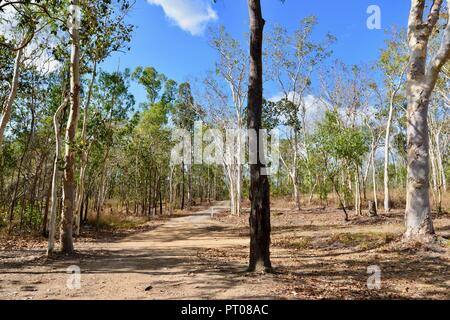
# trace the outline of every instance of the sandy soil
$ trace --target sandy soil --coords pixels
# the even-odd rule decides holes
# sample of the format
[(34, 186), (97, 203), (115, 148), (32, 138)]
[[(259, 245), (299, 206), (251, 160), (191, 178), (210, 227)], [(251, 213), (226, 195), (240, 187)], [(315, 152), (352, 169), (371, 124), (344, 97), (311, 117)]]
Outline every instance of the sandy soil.
[[(13, 249), (0, 244), (0, 299), (253, 299), (317, 299), (328, 298), (351, 299), (394, 298), (450, 299), (450, 258), (448, 245), (404, 247), (398, 239), (402, 231), (402, 215), (401, 211), (375, 218), (354, 217), (347, 223), (342, 221), (342, 214), (336, 210), (313, 208), (299, 212), (288, 210), (273, 210), (272, 260), (276, 270), (274, 274), (249, 274), (245, 272), (248, 246), (247, 215), (232, 217), (224, 213), (218, 213), (211, 219), (211, 208), (201, 207), (188, 216), (177, 217), (143, 231), (120, 238), (108, 237), (90, 241), (76, 241), (77, 256), (70, 258), (64, 256), (46, 260), (44, 248)], [(367, 266), (376, 265), (381, 268), (381, 290), (371, 290), (367, 289)], [(81, 288), (69, 289), (66, 284), (71, 275), (67, 273), (67, 268), (72, 265), (80, 266), (81, 274)], [(441, 236), (450, 237), (450, 217), (435, 218), (436, 229)]]

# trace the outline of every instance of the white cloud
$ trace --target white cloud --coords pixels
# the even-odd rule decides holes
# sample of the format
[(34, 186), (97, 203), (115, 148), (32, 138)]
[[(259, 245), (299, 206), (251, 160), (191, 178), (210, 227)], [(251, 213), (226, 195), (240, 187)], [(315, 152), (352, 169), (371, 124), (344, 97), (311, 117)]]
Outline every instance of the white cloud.
[(218, 15), (212, 8), (208, 0), (147, 0), (148, 3), (161, 6), (166, 16), (175, 23), (182, 29), (189, 32), (193, 35), (199, 35), (203, 34), (207, 24), (218, 19)]

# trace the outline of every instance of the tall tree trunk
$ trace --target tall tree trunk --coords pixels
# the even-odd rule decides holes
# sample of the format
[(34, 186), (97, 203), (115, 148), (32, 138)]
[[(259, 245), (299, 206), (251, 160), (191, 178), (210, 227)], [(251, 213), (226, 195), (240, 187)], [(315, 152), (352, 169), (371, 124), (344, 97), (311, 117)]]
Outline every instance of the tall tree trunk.
[(389, 177), (388, 166), (389, 168), (389, 159), (390, 143), (390, 139), (391, 127), (393, 119), (394, 101), (395, 94), (393, 93), (390, 98), (389, 109), (389, 114), (387, 122), (385, 139), (384, 158), (384, 210), (387, 214), (391, 210), (390, 203)]
[(249, 196), (251, 203), (251, 208), (249, 220), (250, 230), (250, 244), (249, 271), (253, 271), (262, 269), (269, 273), (272, 269), (270, 258), (270, 233), (271, 229), (270, 220), (270, 194), (268, 177), (262, 172), (265, 168), (264, 153), (260, 145), (260, 130), (262, 125), (263, 85), (262, 51), (264, 20), (262, 17), (260, 0), (248, 0), (248, 5), (250, 21), (250, 63), (248, 97), (248, 130), (256, 130), (257, 159), (256, 164), (250, 164), (250, 185)]
[(79, 235), (80, 231), (82, 211), (81, 205), (83, 201), (84, 197), (85, 189), (85, 178), (87, 166), (88, 158), (88, 146), (86, 140), (87, 129), (88, 113), (90, 103), (92, 95), (93, 87), (95, 82), (97, 67), (97, 62), (94, 60), (92, 76), (89, 86), (88, 93), (85, 106), (83, 112), (83, 123), (81, 137), (83, 144), (84, 149), (82, 151), (80, 167), (80, 171), (79, 184), (77, 192), (77, 198), (75, 216), (75, 235)]
[(66, 105), (68, 101), (68, 97), (66, 97), (56, 111), (53, 118), (54, 131), (55, 135), (55, 154), (53, 168), (51, 187), (51, 203), (49, 224), (48, 228), (49, 232), (48, 240), (47, 255), (51, 255), (54, 250), (55, 237), (56, 223), (56, 218), (58, 203), (58, 181), (59, 177), (58, 172), (61, 161), (60, 156), (60, 126), (59, 121), (60, 115)]
[(371, 154), (372, 175), (373, 193), (374, 202), (376, 211), (378, 212), (378, 208), (377, 189), (376, 173), (375, 154), (376, 148), (375, 143), (374, 143), (372, 147), (373, 151)]
[(432, 135), (431, 133), (429, 150), (430, 158), (432, 184), (433, 188), (432, 188), (434, 193), (436, 193), (438, 189), (438, 176), (436, 168), (436, 162), (434, 145), (433, 140), (433, 133)]
[(408, 36), (410, 51), (410, 68), (408, 72), (406, 92), (408, 100), (407, 121), (408, 174), (407, 185), (407, 200), (405, 213), (406, 223), (405, 238), (422, 238), (434, 235), (434, 229), (432, 221), (429, 194), (429, 149), (428, 110), (429, 100), (436, 83), (440, 70), (450, 57), (450, 18), (447, 24), (439, 50), (427, 66), (428, 40), (438, 20), (443, 0), (433, 1), (427, 21), (423, 21), (425, 1), (421, 0), (412, 0), (408, 26)]
[(445, 170), (443, 164), (441, 146), (440, 137), (441, 133), (441, 129), (438, 129), (434, 137), (435, 139), (436, 154), (437, 158), (438, 171), (440, 172), (439, 177), (441, 183), (440, 184), (445, 192), (447, 191), (447, 186), (446, 181)]
[[(63, 197), (64, 201), (62, 213), (60, 238), (61, 246), (61, 252), (67, 254), (72, 254), (74, 250), (72, 232), (73, 216), (75, 209), (75, 174), (74, 170), (75, 162), (75, 137), (77, 126), (79, 112), (80, 90), (80, 60), (79, 31), (77, 28), (77, 23), (73, 23), (69, 31), (71, 36), (71, 52), (70, 75), (70, 110), (66, 130), (66, 142), (64, 158)], [(78, 6), (78, 0), (71, 0), (74, 6)]]
[(184, 210), (185, 204), (185, 179), (184, 164), (184, 160), (181, 164), (182, 181), (181, 194), (181, 210)]
[(169, 211), (169, 216), (171, 216), (173, 214), (174, 202), (173, 180), (174, 166), (170, 164), (169, 173)]
[(240, 216), (241, 211), (242, 191), (242, 172), (241, 170), (242, 168), (240, 163), (237, 164), (237, 169), (236, 176), (237, 174), (236, 181), (236, 215), (239, 216)]
[(187, 210), (190, 211), (193, 203), (192, 184), (192, 164), (192, 160), (190, 165), (189, 163), (187, 166), (188, 172), (188, 182), (187, 199)]
[(16, 96), (19, 84), (20, 72), (20, 66), (23, 54), (23, 48), (20, 48), (17, 52), (15, 58), (13, 76), (11, 84), (11, 89), (9, 95), (5, 101), (2, 111), (0, 119), (0, 149), (3, 143), (4, 132), (9, 121), (11, 116), (12, 111), (12, 107)]
[(362, 214), (361, 207), (361, 192), (360, 183), (359, 170), (359, 166), (357, 166), (355, 172), (355, 211), (356, 215), (360, 215)]

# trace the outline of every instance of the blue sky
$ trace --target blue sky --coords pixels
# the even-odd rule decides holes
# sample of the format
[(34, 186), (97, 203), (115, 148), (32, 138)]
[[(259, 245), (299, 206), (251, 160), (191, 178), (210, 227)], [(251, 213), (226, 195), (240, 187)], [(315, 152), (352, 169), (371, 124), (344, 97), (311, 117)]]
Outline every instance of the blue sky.
[[(201, 75), (213, 68), (216, 57), (214, 50), (210, 48), (203, 30), (209, 26), (224, 25), (232, 36), (241, 40), (244, 46), (246, 42), (245, 35), (248, 30), (247, 0), (218, 0), (216, 4), (209, 0), (136, 0), (136, 4), (128, 19), (136, 28), (130, 45), (132, 50), (124, 54), (118, 53), (111, 57), (102, 65), (102, 69), (111, 70), (129, 68), (133, 69), (138, 66), (152, 66), (169, 77), (179, 82)], [(395, 26), (406, 26), (410, 0), (286, 0), (284, 4), (277, 0), (262, 0), (263, 14), (268, 26), (275, 23), (281, 24), (289, 30), (294, 30), (302, 18), (309, 15), (317, 15), (319, 23), (313, 36), (320, 40), (329, 31), (337, 37), (337, 43), (333, 46), (334, 57), (350, 64), (357, 63), (369, 63), (376, 59), (385, 39), (385, 30)], [(382, 30), (369, 30), (366, 26), (368, 15), (366, 11), (369, 5), (377, 5), (381, 8)], [(138, 103), (145, 101), (145, 91), (134, 84), (132, 90)], [(265, 90), (266, 96), (275, 95), (277, 91), (269, 85)]]

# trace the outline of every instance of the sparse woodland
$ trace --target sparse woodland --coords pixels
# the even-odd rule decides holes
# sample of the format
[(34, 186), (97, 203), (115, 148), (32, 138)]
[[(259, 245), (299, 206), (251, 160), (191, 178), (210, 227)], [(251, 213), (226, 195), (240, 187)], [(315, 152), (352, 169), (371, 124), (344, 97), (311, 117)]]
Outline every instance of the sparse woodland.
[[(370, 224), (395, 216), (395, 241), (433, 243), (448, 249), (450, 198), (450, 34), (449, 3), (444, 0), (412, 0), (409, 18), (404, 25), (386, 30), (386, 41), (376, 60), (356, 65), (345, 64), (334, 56), (333, 47), (340, 40), (332, 31), (321, 38), (312, 36), (321, 21), (314, 16), (299, 15), (298, 29), (293, 32), (263, 19), (264, 11), (259, 0), (248, 0), (249, 19), (248, 40), (234, 39), (224, 26), (211, 27), (204, 36), (216, 55), (216, 62), (204, 76), (193, 77), (179, 84), (149, 63), (132, 70), (118, 66), (114, 71), (103, 69), (102, 63), (109, 57), (131, 51), (135, 27), (127, 18), (135, 2), (127, 0), (90, 1), (78, 0), (2, 1), (0, 5), (0, 108), (0, 242), (8, 243), (9, 239), (39, 239), (44, 253), (56, 259), (59, 252), (69, 256), (87, 250), (82, 240), (115, 227), (133, 229), (138, 223), (160, 223), (220, 203), (226, 207), (218, 220), (242, 226), (246, 241), (239, 261), (251, 271), (262, 269), (269, 273), (282, 262), (271, 260), (272, 248), (311, 250), (314, 235), (279, 238), (281, 216), (319, 219), (334, 235), (336, 242), (347, 243), (334, 234), (334, 225), (346, 226), (366, 222), (370, 249), (379, 238), (370, 229)], [(177, 144), (172, 135), (174, 129), (184, 129), (193, 138), (200, 120), (204, 129), (215, 129), (225, 137), (227, 129), (257, 129), (266, 129), (279, 131), (279, 161), (272, 175), (261, 175), (266, 166), (261, 147), (257, 152), (259, 161), (255, 164), (241, 164), (240, 159), (249, 157), (245, 148), (223, 155), (221, 164), (192, 162), (195, 153), (205, 151), (195, 146), (181, 164), (171, 163), (171, 152)], [(131, 86), (138, 86), (146, 92), (146, 103), (136, 103)], [(282, 94), (276, 97), (266, 96), (263, 88), (269, 82)], [(81, 7), (81, 24), (77, 25), (77, 14), (70, 5)], [(237, 145), (245, 144), (242, 137), (237, 135)], [(2, 244), (2, 250), (12, 249)]]

